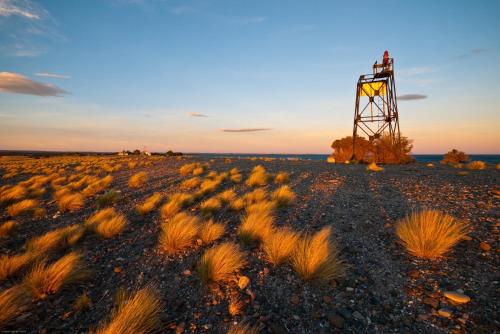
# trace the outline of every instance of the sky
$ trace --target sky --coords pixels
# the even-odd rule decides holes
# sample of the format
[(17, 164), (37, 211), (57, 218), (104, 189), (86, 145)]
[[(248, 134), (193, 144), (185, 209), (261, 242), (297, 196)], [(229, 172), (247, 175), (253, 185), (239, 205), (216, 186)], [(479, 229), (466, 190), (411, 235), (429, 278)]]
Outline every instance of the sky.
[(95, 0), (75, 1), (53, 0), (0, 0), (0, 149), (87, 151), (110, 151), (131, 150), (238, 153), (330, 153), (332, 141), (352, 134), (356, 83), (360, 74), (370, 73), (372, 64), (388, 49), (394, 60), (401, 133), (413, 140), (415, 154), (443, 153), (455, 148), (471, 153), (500, 153), (500, 109), (496, 99), (500, 66), (500, 1), (272, 1), (243, 1)]

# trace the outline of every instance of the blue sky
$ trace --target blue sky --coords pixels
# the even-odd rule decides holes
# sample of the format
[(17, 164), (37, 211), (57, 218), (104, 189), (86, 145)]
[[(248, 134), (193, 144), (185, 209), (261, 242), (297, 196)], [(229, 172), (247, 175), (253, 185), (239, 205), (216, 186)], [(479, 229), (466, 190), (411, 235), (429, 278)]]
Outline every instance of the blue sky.
[(329, 153), (332, 140), (351, 134), (356, 80), (359, 75), (371, 72), (371, 66), (387, 48), (394, 59), (398, 95), (420, 94), (426, 98), (399, 101), (401, 131), (414, 140), (414, 153), (441, 153), (455, 147), (471, 153), (500, 153), (500, 113), (494, 97), (499, 74), (500, 26), (498, 1), (365, 1), (188, 1), (142, 0), (30, 1), (0, 0), (0, 149), (94, 150), (99, 151), (144, 148), (155, 151), (281, 153)]

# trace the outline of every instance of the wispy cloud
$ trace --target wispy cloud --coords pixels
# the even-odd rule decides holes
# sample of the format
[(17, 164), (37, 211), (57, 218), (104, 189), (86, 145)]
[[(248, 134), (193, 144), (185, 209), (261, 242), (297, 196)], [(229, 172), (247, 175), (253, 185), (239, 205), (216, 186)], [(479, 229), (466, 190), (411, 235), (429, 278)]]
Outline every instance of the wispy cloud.
[(398, 96), (398, 98), (396, 99), (404, 101), (417, 100), (425, 99), (428, 97), (427, 95), (419, 94), (405, 94)]
[(42, 77), (56, 78), (61, 79), (68, 79), (71, 77), (67, 75), (56, 74), (54, 73), (42, 72), (38, 72), (34, 74), (37, 76)]
[(0, 0), (0, 16), (6, 17), (13, 16), (19, 16), (27, 19), (34, 20), (39, 20), (48, 13), (33, 2), (28, 0), (20, 0), (16, 1), (10, 0)]
[(188, 114), (189, 116), (194, 117), (208, 117), (208, 115), (200, 113), (194, 112), (192, 112)]
[(272, 129), (270, 128), (241, 128), (239, 129), (221, 129), (222, 132), (241, 133), (244, 132), (253, 132), (268, 131)]
[(21, 94), (41, 96), (60, 96), (67, 93), (66, 91), (54, 85), (49, 84), (35, 81), (29, 78), (17, 73), (7, 72), (0, 72), (0, 92)]
[(231, 20), (234, 22), (243, 25), (256, 24), (264, 22), (266, 19), (265, 17), (261, 16), (256, 16), (254, 17), (245, 17), (235, 18)]
[(491, 50), (486, 48), (474, 48), (472, 49), (467, 51), (467, 52), (454, 56), (452, 59), (456, 60), (460, 60), (469, 58), (483, 54), (491, 52)]

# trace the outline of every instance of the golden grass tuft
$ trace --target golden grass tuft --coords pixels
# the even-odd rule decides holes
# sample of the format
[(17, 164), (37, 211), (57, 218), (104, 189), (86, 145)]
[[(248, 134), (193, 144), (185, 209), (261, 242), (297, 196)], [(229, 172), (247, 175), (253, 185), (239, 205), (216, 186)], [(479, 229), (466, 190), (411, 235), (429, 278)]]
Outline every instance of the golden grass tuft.
[(150, 287), (146, 287), (136, 292), (128, 298), (118, 304), (112, 313), (112, 317), (108, 323), (104, 323), (97, 329), (96, 334), (117, 334), (140, 333), (151, 333), (159, 331), (161, 327), (160, 314), (162, 308), (162, 304), (156, 291)]
[(242, 180), (242, 175), (240, 174), (231, 174), (230, 177), (231, 182), (236, 183), (240, 183)]
[(246, 185), (252, 187), (263, 186), (267, 185), (268, 179), (269, 178), (264, 168), (260, 165), (259, 165), (255, 167), (254, 168), (246, 181)]
[(80, 209), (84, 206), (84, 196), (83, 196), (79, 193), (67, 193), (57, 198), (57, 202), (59, 209), (60, 212), (72, 211), (76, 211)]
[(36, 259), (37, 255), (32, 252), (27, 252), (22, 254), (16, 255), (0, 255), (0, 282), (8, 278), (13, 276), (21, 270), (26, 268)]
[(25, 313), (31, 305), (31, 297), (29, 293), (23, 285), (16, 285), (1, 292), (0, 293), (0, 330), (6, 327), (9, 323)]
[(200, 189), (199, 191), (202, 196), (213, 192), (217, 189), (221, 182), (221, 180), (217, 179), (212, 179), (206, 178), (200, 185)]
[(65, 227), (62, 227), (48, 232), (42, 235), (29, 240), (26, 244), (26, 248), (28, 252), (32, 252), (37, 254), (41, 254), (45, 253), (61, 248), (76, 244), (83, 235), (85, 231), (85, 228), (79, 224), (76, 224)]
[(136, 207), (136, 211), (141, 215), (145, 215), (149, 213), (154, 210), (160, 201), (161, 201), (162, 197), (160, 193), (155, 193), (149, 197), (141, 204)]
[(15, 229), (17, 225), (17, 224), (15, 221), (11, 220), (6, 222), (5, 222), (0, 225), (0, 237), (6, 237), (12, 233)]
[(218, 197), (223, 204), (228, 204), (235, 200), (236, 196), (236, 194), (234, 190), (233, 189), (229, 189), (222, 192), (218, 195)]
[(294, 200), (296, 196), (294, 192), (291, 190), (289, 186), (285, 185), (283, 185), (273, 192), (271, 196), (272, 200), (275, 202), (278, 207), (283, 207), (288, 205)]
[(420, 212), (414, 213), (399, 221), (396, 226), (396, 231), (401, 243), (407, 250), (411, 254), (418, 257), (430, 259), (437, 259), (442, 257), (456, 244), (466, 236), (467, 224), (457, 220), (452, 216), (433, 210), (425, 210)]
[(233, 277), (233, 274), (238, 271), (246, 265), (245, 253), (241, 251), (237, 244), (226, 242), (213, 247), (206, 251), (198, 262), (197, 271), (203, 283), (225, 281)]
[(38, 205), (38, 201), (36, 200), (30, 199), (26, 199), (19, 202), (13, 204), (8, 207), (7, 208), (7, 212), (10, 216), (14, 217), (30, 211), (34, 211), (34, 210)]
[(238, 233), (240, 240), (245, 244), (251, 245), (257, 242), (265, 240), (268, 236), (272, 234), (274, 230), (274, 217), (273, 217), (271, 207), (268, 202), (264, 202), (255, 204), (249, 207), (250, 211), (247, 210), (247, 215), (242, 220)]
[(106, 189), (113, 180), (113, 176), (112, 175), (108, 175), (100, 179), (99, 179), (91, 183), (84, 189), (83, 188), (82, 194), (87, 197), (93, 196), (94, 195)]
[(229, 204), (230, 208), (235, 211), (240, 211), (244, 209), (246, 205), (246, 203), (244, 199), (242, 198), (236, 198)]
[(227, 334), (259, 334), (260, 332), (259, 328), (255, 326), (250, 325), (250, 324), (246, 322), (244, 323), (240, 323), (232, 326), (228, 329)]
[(127, 223), (125, 216), (116, 212), (114, 208), (107, 208), (99, 211), (88, 219), (85, 223), (86, 227), (92, 230), (99, 235), (104, 238), (111, 238), (116, 235), (122, 232), (125, 227)]
[(99, 208), (101, 208), (112, 205), (118, 201), (120, 194), (118, 191), (114, 190), (110, 190), (98, 197), (96, 201)]
[(0, 202), (5, 203), (9, 203), (23, 199), (28, 194), (28, 190), (23, 186), (18, 185), (14, 186), (5, 188), (0, 191)]
[(166, 220), (170, 218), (181, 211), (182, 207), (181, 206), (178, 202), (173, 201), (169, 201), (169, 202), (163, 205), (160, 210), (160, 213), (163, 220)]
[(197, 177), (193, 177), (183, 181), (180, 186), (182, 190), (183, 189), (192, 189), (198, 187), (201, 183), (201, 178)]
[(48, 294), (52, 294), (57, 292), (67, 285), (78, 281), (86, 277), (88, 274), (83, 265), (81, 260), (81, 256), (78, 253), (72, 252), (49, 265), (42, 261), (35, 265), (32, 269), (26, 276), (23, 281), (25, 285), (32, 294), (35, 299), (44, 299)]
[(307, 280), (317, 279), (320, 280), (328, 280), (338, 278), (344, 274), (344, 265), (338, 256), (338, 250), (331, 240), (331, 227), (326, 227), (313, 235), (306, 235), (300, 238), (291, 259), (292, 266), (302, 279)]
[(252, 191), (247, 193), (243, 196), (243, 197), (247, 204), (248, 205), (261, 202), (267, 200), (268, 196), (267, 192), (265, 190), (261, 189), (256, 189)]
[(213, 242), (221, 237), (224, 233), (225, 229), (224, 225), (219, 223), (216, 223), (211, 219), (201, 224), (201, 225), (199, 229), (199, 237), (204, 245), (207, 245)]
[(212, 197), (200, 203), (200, 209), (203, 215), (211, 215), (221, 208), (221, 202), (219, 198), (217, 197)]
[(204, 173), (204, 168), (202, 167), (197, 167), (193, 169), (192, 174), (194, 176), (198, 176)]
[(235, 316), (242, 313), (243, 310), (246, 305), (245, 301), (237, 297), (233, 297), (235, 298), (231, 298), (228, 304), (228, 312), (231, 316)]
[(173, 254), (193, 246), (197, 237), (199, 228), (199, 222), (197, 217), (184, 213), (180, 213), (176, 215), (169, 221), (162, 223), (159, 244), (161, 250), (168, 254)]
[(197, 168), (201, 166), (199, 163), (188, 163), (190, 164), (186, 164), (180, 167), (179, 171), (181, 175), (186, 176), (192, 173), (195, 168)]
[(385, 169), (379, 166), (374, 162), (370, 163), (366, 168), (367, 171), (379, 172), (384, 170)]
[(286, 172), (279, 172), (275, 177), (274, 182), (278, 184), (288, 183), (289, 181), (289, 174)]
[(471, 170), (482, 170), (486, 169), (487, 166), (485, 162), (481, 161), (471, 161), (471, 162), (467, 164), (467, 168)]
[(268, 257), (269, 261), (275, 265), (281, 264), (288, 260), (295, 250), (299, 239), (299, 234), (289, 229), (284, 228), (276, 231), (267, 237), (264, 241), (263, 245), (263, 249)]
[(128, 182), (128, 186), (131, 188), (138, 188), (144, 186), (147, 181), (147, 174), (144, 172), (140, 172), (131, 176)]

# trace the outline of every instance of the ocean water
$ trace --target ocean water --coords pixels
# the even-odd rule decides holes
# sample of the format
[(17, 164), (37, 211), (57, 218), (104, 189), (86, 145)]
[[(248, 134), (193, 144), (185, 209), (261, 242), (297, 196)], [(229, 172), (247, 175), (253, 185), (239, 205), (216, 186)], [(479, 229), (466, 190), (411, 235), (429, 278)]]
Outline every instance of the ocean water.
[[(204, 153), (202, 154), (190, 154), (192, 155), (217, 158), (224, 157), (234, 158), (241, 157), (239, 158), (259, 157), (282, 158), (296, 158), (305, 160), (322, 161), (326, 161), (328, 155), (324, 154), (242, 154)], [(474, 160), (480, 160), (485, 162), (488, 164), (495, 164), (500, 163), (500, 154), (471, 154), (469, 156), (471, 161)], [(417, 162), (422, 163), (437, 163), (443, 159), (443, 155), (437, 154), (417, 154), (413, 155)]]

